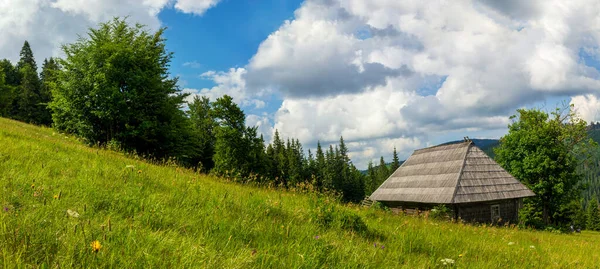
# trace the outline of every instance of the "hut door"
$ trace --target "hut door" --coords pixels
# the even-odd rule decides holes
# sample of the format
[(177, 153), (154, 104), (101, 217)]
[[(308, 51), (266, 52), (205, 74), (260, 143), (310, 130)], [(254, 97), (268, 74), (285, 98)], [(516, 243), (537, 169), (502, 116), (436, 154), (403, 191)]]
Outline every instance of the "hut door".
[(498, 221), (500, 218), (500, 209), (499, 205), (491, 205), (491, 220), (494, 222)]

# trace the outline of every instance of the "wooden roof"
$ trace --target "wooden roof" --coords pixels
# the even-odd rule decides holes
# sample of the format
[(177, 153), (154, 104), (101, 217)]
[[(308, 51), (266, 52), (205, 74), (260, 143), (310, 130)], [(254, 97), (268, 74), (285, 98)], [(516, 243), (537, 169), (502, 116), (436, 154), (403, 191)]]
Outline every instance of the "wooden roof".
[(536, 195), (506, 171), (471, 142), (471, 141), (438, 146), (417, 150), (370, 196), (370, 200), (381, 201), (395, 201), (440, 204), (450, 204), (478, 202), (527, 197)]

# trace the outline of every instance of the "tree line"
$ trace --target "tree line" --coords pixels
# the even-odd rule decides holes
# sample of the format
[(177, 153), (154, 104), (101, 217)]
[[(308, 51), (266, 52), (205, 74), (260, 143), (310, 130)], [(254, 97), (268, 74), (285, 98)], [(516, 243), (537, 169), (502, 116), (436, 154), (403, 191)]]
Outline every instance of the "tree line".
[[(355, 167), (348, 154), (348, 148), (341, 136), (338, 144), (322, 148), (319, 142), (315, 153), (304, 150), (299, 140), (292, 138), (283, 139), (276, 130), (272, 142), (267, 145), (255, 127), (246, 126), (246, 116), (229, 95), (213, 100), (196, 96), (189, 104), (184, 101), (188, 95), (181, 92), (177, 85), (177, 78), (170, 76), (168, 70), (173, 54), (165, 49), (164, 28), (150, 33), (143, 25), (129, 25), (125, 19), (116, 18), (90, 30), (76, 42), (62, 46), (65, 57), (44, 59), (40, 74), (30, 45), (26, 40), (21, 50), (19, 62), (14, 65), (7, 59), (0, 61), (0, 116), (34, 124), (50, 126), (62, 132), (76, 135), (89, 144), (130, 152), (150, 159), (161, 160), (173, 159), (181, 165), (245, 182), (249, 181), (286, 187), (310, 184), (318, 191), (338, 193), (344, 201), (358, 202), (371, 192), (389, 176), (390, 171), (384, 164), (376, 174), (364, 174)], [(394, 149), (394, 161), (398, 163)]]

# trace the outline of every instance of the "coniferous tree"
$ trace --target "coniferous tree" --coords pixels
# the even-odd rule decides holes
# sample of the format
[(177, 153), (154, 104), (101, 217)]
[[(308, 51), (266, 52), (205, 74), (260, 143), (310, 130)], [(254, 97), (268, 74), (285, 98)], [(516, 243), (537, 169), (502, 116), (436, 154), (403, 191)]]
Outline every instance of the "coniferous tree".
[(14, 112), (16, 112), (16, 98), (17, 88), (19, 84), (19, 75), (16, 69), (8, 59), (4, 59), (0, 61), (0, 78), (2, 81), (0, 88), (0, 116), (5, 117), (14, 118)]
[(390, 173), (386, 163), (382, 155), (380, 158), (379, 166), (377, 168), (377, 179), (376, 184), (378, 188), (387, 178), (388, 178)]
[(15, 102), (13, 102), (13, 110), (14, 118), (29, 123), (41, 123), (43, 115), (42, 111), (46, 111), (46, 105), (42, 104), (40, 93), (41, 82), (37, 72), (37, 66), (29, 43), (25, 41), (20, 53), (20, 59), (17, 65), (19, 84), (17, 88)]
[(587, 218), (586, 227), (588, 230), (599, 231), (600, 229), (600, 216), (598, 200), (594, 197), (593, 199), (588, 202), (587, 209)]
[(394, 147), (393, 154), (393, 160), (391, 166), (391, 168), (389, 172), (392, 173), (396, 171), (400, 166), (400, 163), (398, 155), (396, 149), (396, 147)]
[(316, 162), (316, 169), (317, 187), (321, 190), (326, 187), (325, 184), (326, 162), (325, 154), (324, 153), (321, 146), (320, 142), (317, 143)]
[(367, 184), (368, 188), (366, 189), (366, 193), (369, 195), (375, 191), (378, 186), (375, 186), (377, 179), (377, 173), (373, 165), (373, 164), (372, 160), (370, 160), (368, 165), (367, 174), (367, 180), (368, 178)]
[(51, 125), (52, 122), (51, 111), (48, 105), (52, 101), (52, 96), (51, 89), (56, 85), (58, 76), (58, 72), (60, 72), (60, 67), (55, 59), (51, 57), (50, 59), (45, 59), (42, 67), (42, 71), (40, 75), (41, 81), (41, 85), (39, 93), (40, 105), (39, 118), (38, 120), (40, 124), (47, 125)]
[(201, 165), (202, 170), (208, 171), (214, 167), (213, 157), (215, 152), (215, 138), (214, 129), (217, 123), (214, 118), (214, 114), (211, 110), (211, 103), (209, 98), (195, 96), (193, 100), (189, 105), (189, 109), (187, 112), (190, 122), (192, 130), (192, 134), (193, 139), (196, 139), (196, 154), (193, 155), (198, 157), (192, 160), (193, 165)]

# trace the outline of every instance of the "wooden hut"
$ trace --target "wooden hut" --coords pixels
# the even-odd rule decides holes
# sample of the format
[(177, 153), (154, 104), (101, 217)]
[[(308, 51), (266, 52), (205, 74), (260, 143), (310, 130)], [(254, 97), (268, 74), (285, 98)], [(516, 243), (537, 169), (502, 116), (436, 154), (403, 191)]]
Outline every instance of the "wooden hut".
[(518, 211), (522, 205), (522, 198), (534, 196), (534, 193), (507, 172), (469, 140), (463, 142), (432, 147), (417, 150), (370, 196), (371, 200), (380, 202), (391, 208), (405, 211), (428, 210), (437, 205), (445, 205), (452, 210), (454, 217), (467, 221), (484, 223), (488, 222), (509, 222), (513, 223), (518, 221)]

